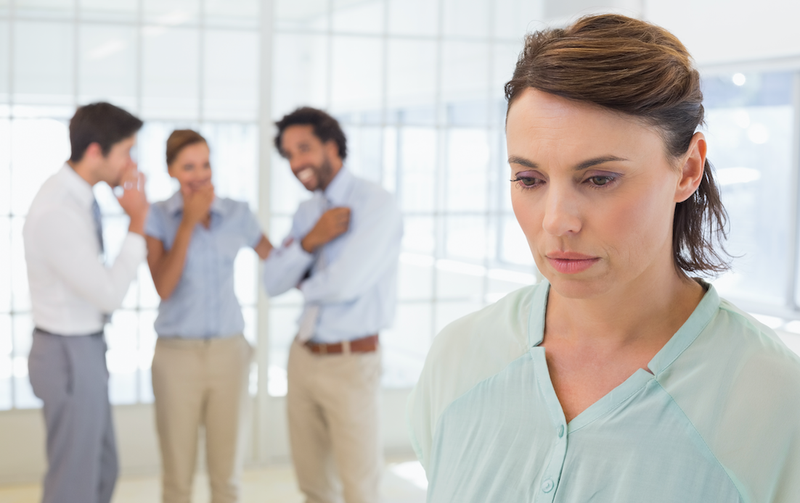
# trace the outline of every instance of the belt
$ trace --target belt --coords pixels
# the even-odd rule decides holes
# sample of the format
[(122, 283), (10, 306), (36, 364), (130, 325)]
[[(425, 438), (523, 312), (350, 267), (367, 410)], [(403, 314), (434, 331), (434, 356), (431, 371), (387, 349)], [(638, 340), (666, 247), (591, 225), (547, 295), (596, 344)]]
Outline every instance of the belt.
[(329, 344), (307, 341), (303, 344), (313, 353), (318, 354), (364, 353), (373, 352), (377, 350), (379, 345), (379, 339), (378, 334), (368, 336), (352, 340)]
[(34, 331), (48, 336), (69, 337), (91, 336), (89, 337), (103, 336), (105, 331), (101, 330), (101, 331), (89, 334), (83, 334), (67, 335), (59, 334), (47, 331), (38, 327), (34, 327)]

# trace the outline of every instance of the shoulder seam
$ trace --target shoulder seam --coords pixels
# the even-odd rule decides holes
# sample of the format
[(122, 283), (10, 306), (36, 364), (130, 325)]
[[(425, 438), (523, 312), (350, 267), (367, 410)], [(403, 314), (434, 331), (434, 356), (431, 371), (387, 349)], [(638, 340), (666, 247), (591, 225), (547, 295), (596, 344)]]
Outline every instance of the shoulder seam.
[(681, 413), (692, 429), (698, 436), (710, 454), (716, 462), (724, 471), (726, 475), (736, 489), (742, 503), (752, 503), (743, 493), (743, 489), (734, 479), (728, 469), (719, 459), (716, 454), (711, 448), (702, 434), (696, 427), (690, 418), (674, 398), (661, 384), (657, 379), (654, 380), (662, 391), (669, 397), (670, 401)]
[(759, 333), (759, 334), (763, 334), (764, 332), (762, 329), (753, 324), (753, 321), (737, 308), (726, 301), (722, 301), (719, 308), (734, 316), (738, 319), (746, 323), (747, 327)]
[[(742, 312), (735, 306), (726, 302), (719, 305), (721, 309), (733, 316), (742, 323), (757, 336), (765, 338), (774, 343), (778, 343), (779, 350), (774, 352), (783, 356), (796, 357), (800, 358), (800, 355), (796, 354), (792, 349), (788, 348), (777, 332), (771, 329), (765, 330), (754, 324), (752, 320), (747, 315), (748, 313)], [(726, 307), (724, 304), (728, 304)]]

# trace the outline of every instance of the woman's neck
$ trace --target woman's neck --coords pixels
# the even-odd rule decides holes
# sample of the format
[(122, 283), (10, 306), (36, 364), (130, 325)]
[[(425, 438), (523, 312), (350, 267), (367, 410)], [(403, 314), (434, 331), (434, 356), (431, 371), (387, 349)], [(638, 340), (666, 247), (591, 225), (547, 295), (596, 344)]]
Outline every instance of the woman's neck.
[(586, 345), (601, 345), (606, 348), (618, 348), (634, 346), (654, 346), (660, 349), (683, 324), (695, 309), (705, 293), (703, 287), (694, 280), (681, 276), (673, 270), (667, 273), (648, 278), (640, 278), (628, 284), (624, 284), (591, 298), (568, 298), (559, 294), (556, 288), (551, 286), (547, 308), (545, 337), (567, 339), (571, 344)]

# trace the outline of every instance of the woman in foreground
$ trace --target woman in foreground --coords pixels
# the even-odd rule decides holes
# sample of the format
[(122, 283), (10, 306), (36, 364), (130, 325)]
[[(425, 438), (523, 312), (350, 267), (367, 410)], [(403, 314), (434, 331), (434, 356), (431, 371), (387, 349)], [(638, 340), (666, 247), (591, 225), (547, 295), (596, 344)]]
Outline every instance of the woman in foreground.
[(585, 17), (569, 27), (530, 34), (507, 89), (508, 107), (506, 127), (513, 209), (545, 282), (516, 291), (493, 305), (450, 324), (436, 337), (418, 384), (408, 403), (412, 442), (429, 478), (428, 502), (751, 502), (800, 502), (800, 361), (769, 329), (718, 296), (713, 286), (692, 276), (722, 272), (726, 266), (712, 246), (712, 236), (723, 234), (725, 215), (706, 155), (706, 138), (695, 129), (704, 121), (699, 77), (684, 46), (666, 30), (616, 14)]

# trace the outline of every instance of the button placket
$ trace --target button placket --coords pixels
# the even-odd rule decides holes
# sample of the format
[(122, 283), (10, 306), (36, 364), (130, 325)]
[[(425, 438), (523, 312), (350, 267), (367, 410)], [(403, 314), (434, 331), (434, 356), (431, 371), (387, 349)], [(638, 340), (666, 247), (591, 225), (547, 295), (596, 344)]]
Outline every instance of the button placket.
[(539, 488), (539, 498), (536, 499), (537, 503), (540, 501), (548, 503), (553, 502), (556, 494), (566, 456), (568, 433), (567, 428), (565, 424), (560, 424), (555, 429), (556, 439), (555, 437), (553, 452), (551, 456), (549, 464), (543, 474)]
[(198, 236), (202, 245), (203, 267), (205, 272), (204, 279), (207, 289), (205, 293), (204, 325), (202, 329), (205, 337), (210, 337), (218, 335), (219, 311), (219, 302), (216, 295), (220, 288), (218, 275), (219, 273), (215, 258), (216, 258), (216, 249), (210, 229), (205, 229), (202, 225), (198, 224)]
[[(556, 496), (566, 456), (569, 432), (566, 420), (551, 381), (545, 357), (545, 348), (534, 347), (530, 350), (535, 366), (536, 376), (540, 391), (548, 409), (553, 426), (552, 435), (552, 450), (547, 467), (541, 474), (541, 478), (539, 484), (533, 488), (536, 494), (535, 503), (545, 502), (552, 503)], [(543, 326), (538, 328), (543, 331)]]

